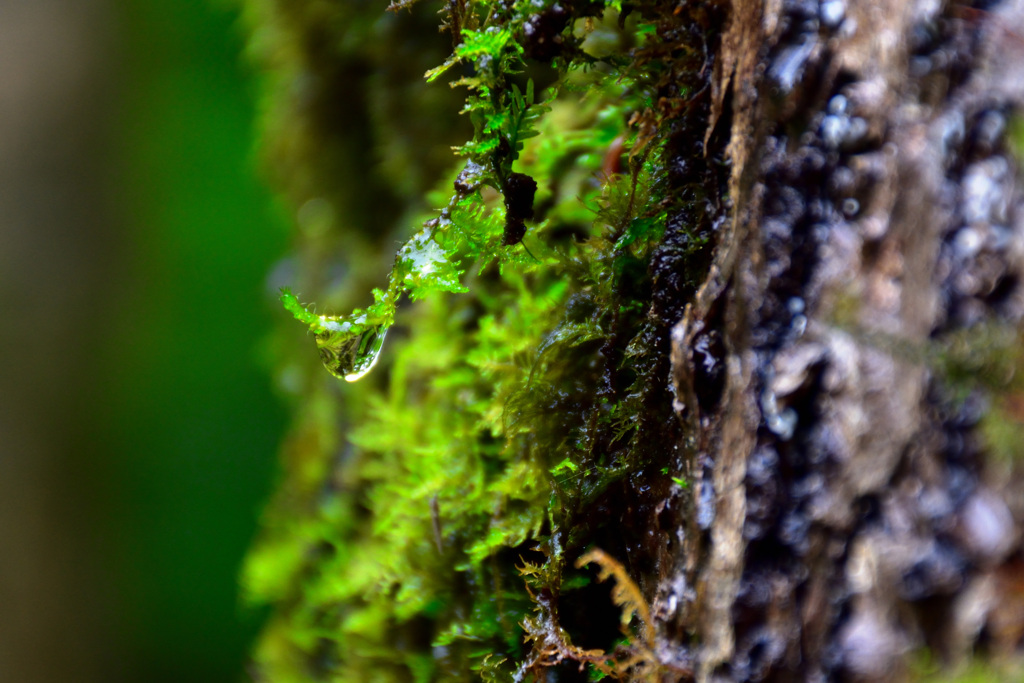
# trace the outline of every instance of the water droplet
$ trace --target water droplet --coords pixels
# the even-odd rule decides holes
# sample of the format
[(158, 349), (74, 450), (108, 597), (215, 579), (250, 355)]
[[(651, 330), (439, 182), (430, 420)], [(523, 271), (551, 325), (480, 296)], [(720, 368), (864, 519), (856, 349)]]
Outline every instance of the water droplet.
[(388, 326), (367, 324), (363, 322), (338, 320), (322, 317), (321, 330), (315, 333), (315, 337), (321, 360), (326, 368), (332, 375), (350, 382), (355, 382), (367, 374), (374, 366), (379, 358)]
[(415, 235), (399, 250), (396, 262), (404, 272), (405, 281), (411, 286), (426, 278), (437, 273), (448, 261), (447, 257), (443, 250), (433, 239), (433, 230), (428, 227)]
[(839, 26), (845, 16), (846, 7), (844, 0), (826, 0), (820, 4), (820, 16), (822, 23), (829, 28), (835, 28)]

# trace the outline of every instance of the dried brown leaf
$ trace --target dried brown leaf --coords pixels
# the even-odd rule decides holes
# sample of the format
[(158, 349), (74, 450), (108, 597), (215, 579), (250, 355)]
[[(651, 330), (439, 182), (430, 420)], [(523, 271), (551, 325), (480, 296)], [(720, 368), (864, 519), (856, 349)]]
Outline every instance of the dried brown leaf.
[(655, 633), (649, 607), (638, 586), (630, 577), (621, 563), (600, 549), (595, 548), (579, 558), (575, 567), (580, 568), (593, 562), (601, 568), (597, 579), (604, 582), (609, 576), (614, 577), (615, 583), (612, 593), (613, 602), (622, 608), (621, 626), (625, 635), (630, 636), (629, 626), (635, 615), (640, 621), (641, 627), (640, 638), (645, 646), (649, 647), (654, 643)]

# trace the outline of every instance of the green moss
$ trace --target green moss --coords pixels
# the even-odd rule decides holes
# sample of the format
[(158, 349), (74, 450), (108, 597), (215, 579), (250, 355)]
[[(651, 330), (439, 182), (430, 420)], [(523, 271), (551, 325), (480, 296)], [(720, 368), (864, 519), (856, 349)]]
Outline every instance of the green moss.
[[(360, 382), (347, 385), (316, 369), (312, 343), (295, 328), (282, 330), (280, 383), (294, 396), (296, 421), (284, 447), (285, 476), (245, 570), (244, 581), (253, 600), (272, 602), (276, 611), (255, 656), (268, 680), (408, 681), (507, 679), (553, 663), (536, 637), (541, 627), (573, 653), (572, 636), (557, 623), (557, 603), (588, 588), (588, 575), (571, 562), (589, 546), (615, 532), (614, 522), (594, 512), (600, 500), (629, 477), (649, 471), (666, 488), (680, 472), (670, 453), (678, 428), (666, 399), (666, 323), (651, 316), (652, 257), (664, 232), (670, 199), (664, 189), (661, 119), (651, 113), (652, 76), (669, 67), (634, 47), (656, 39), (657, 12), (619, 15), (616, 3), (575, 2), (563, 5), (456, 0), (446, 6), (455, 51), (427, 80), (449, 76), (468, 93), (464, 109), (475, 135), (456, 152), (469, 159), (446, 173), (424, 202), (411, 198), (406, 209), (369, 217), (336, 200), (336, 219), (323, 231), (301, 234), (297, 244), (301, 293), (336, 305), (370, 296), (372, 263), (368, 222), (384, 219), (419, 228), (397, 251), (385, 288), (373, 290), (372, 303), (347, 315), (316, 314), (285, 290), (283, 304), (310, 331), (331, 374)], [(281, 52), (301, 51), (304, 37), (321, 36), (338, 63), (379, 48), (380, 32), (361, 3), (256, 2), (258, 31), (282, 31)], [(334, 286), (318, 285), (337, 245), (350, 242), (349, 275)], [(327, 167), (310, 159), (297, 165), (322, 185)], [(595, 676), (615, 670), (612, 655), (592, 655)], [(294, 134), (267, 129), (271, 157)], [(351, 221), (356, 237), (335, 230)], [(541, 95), (534, 82), (554, 83)], [(424, 2), (412, 13), (431, 15)], [(529, 643), (522, 623), (534, 624)], [(631, 116), (648, 123), (630, 128)]]
[(993, 681), (1002, 681), (1007, 683), (1024, 681), (1024, 667), (1021, 662), (1012, 658), (989, 658), (975, 657), (961, 663), (952, 669), (939, 663), (927, 652), (921, 652), (911, 662), (911, 679), (924, 683), (987, 683)]
[(980, 420), (980, 432), (987, 450), (1004, 462), (1010, 463), (1024, 461), (1024, 447), (1020, 442), (1019, 436), (1024, 417), (1024, 346), (1020, 330), (1006, 323), (991, 322), (964, 329), (942, 336), (929, 350), (927, 357), (932, 368), (943, 381), (943, 385), (954, 405), (960, 405), (971, 396), (983, 397), (988, 406)]

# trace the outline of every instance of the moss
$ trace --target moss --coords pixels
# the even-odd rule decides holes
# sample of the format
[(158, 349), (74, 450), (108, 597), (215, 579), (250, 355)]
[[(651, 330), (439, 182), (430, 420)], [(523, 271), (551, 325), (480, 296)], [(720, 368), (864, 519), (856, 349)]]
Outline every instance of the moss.
[(980, 432), (987, 450), (1004, 463), (1018, 463), (1024, 461), (1024, 451), (1019, 438), (1021, 426), (1024, 421), (1024, 358), (1021, 331), (1005, 323), (993, 322), (977, 325), (945, 336), (933, 354), (936, 360), (933, 364), (955, 405), (961, 404), (971, 397), (985, 401), (987, 408), (980, 417)]
[[(381, 258), (360, 258), (379, 249), (380, 235), (420, 226), (396, 253), (386, 287), (374, 290), (372, 303), (347, 315), (318, 314), (286, 291), (284, 305), (311, 331), (331, 374), (360, 382), (346, 385), (316, 367), (299, 327), (282, 329), (280, 383), (294, 398), (295, 423), (284, 445), (284, 477), (243, 576), (252, 599), (272, 603), (276, 609), (255, 656), (266, 680), (416, 681), (520, 678), (572, 658), (596, 675), (657, 674), (651, 662), (623, 656), (620, 609), (574, 562), (591, 546), (601, 546), (620, 584), (630, 586), (630, 612), (643, 613), (641, 590), (626, 574), (652, 560), (645, 534), (609, 502), (644, 491), (680, 489), (679, 428), (670, 408), (667, 359), (669, 313), (659, 313), (659, 264), (685, 265), (706, 246), (706, 238), (668, 220), (699, 202), (694, 193), (677, 193), (671, 182), (670, 132), (687, 111), (685, 81), (696, 82), (699, 50), (687, 42), (709, 30), (692, 17), (640, 3), (628, 10), (613, 2), (491, 2), (452, 0), (444, 9), (454, 53), (426, 75), (435, 90), (446, 76), (467, 93), (464, 110), (474, 136), (455, 150), (463, 157), (421, 201), (414, 176), (388, 161), (367, 179), (342, 168), (359, 132), (315, 129), (329, 123), (314, 111), (269, 105), (264, 152), (307, 180), (277, 179), (294, 202), (305, 206), (322, 192), (335, 217), (327, 227), (298, 234), (295, 284), (304, 297), (343, 306), (382, 281)], [(383, 50), (384, 25), (401, 21), (364, 3), (252, 0), (253, 44), (282, 56), (267, 84), (271, 102), (288, 95), (280, 80), (304, 68), (327, 75)], [(375, 153), (389, 159), (408, 119), (399, 116), (382, 126)], [(321, 274), (336, 259), (349, 274), (333, 283)], [(405, 21), (434, 15), (426, 1), (411, 8)], [(362, 193), (405, 209), (370, 210)], [(326, 160), (310, 153), (322, 134)], [(350, 244), (347, 260), (336, 256), (341, 244)], [(331, 182), (353, 184), (335, 192)]]
[(929, 652), (920, 652), (911, 661), (911, 679), (923, 683), (981, 683), (991, 681), (1024, 681), (1024, 670), (1018, 662), (1008, 658), (990, 658), (974, 656), (950, 669), (939, 664)]

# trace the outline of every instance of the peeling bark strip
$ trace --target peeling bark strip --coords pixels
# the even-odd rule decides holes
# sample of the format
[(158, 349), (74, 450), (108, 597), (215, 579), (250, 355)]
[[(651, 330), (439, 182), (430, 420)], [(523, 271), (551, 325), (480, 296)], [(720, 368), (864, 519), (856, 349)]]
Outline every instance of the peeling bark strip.
[[(1018, 327), (1024, 314), (1024, 198), (1005, 130), (1024, 102), (1024, 36), (1024, 2), (991, 3), (984, 12), (930, 1), (734, 0), (715, 62), (708, 141), (719, 126), (729, 126), (731, 220), (719, 230), (715, 261), (703, 287), (673, 332), (673, 377), (677, 411), (689, 429), (693, 499), (685, 541), (654, 605), (663, 632), (695, 635), (698, 681), (823, 680), (898, 680), (905, 677), (907, 652), (926, 647), (947, 661), (958, 661), (983, 640), (992, 651), (1015, 651), (1024, 627), (1019, 584), (1013, 578), (1024, 513), (1013, 477), (999, 478), (976, 433), (982, 409), (978, 390), (964, 401), (928, 358), (957, 331), (984, 323)], [(710, 335), (718, 335), (726, 347), (726, 385), (719, 405), (699, 402), (698, 356)]]

